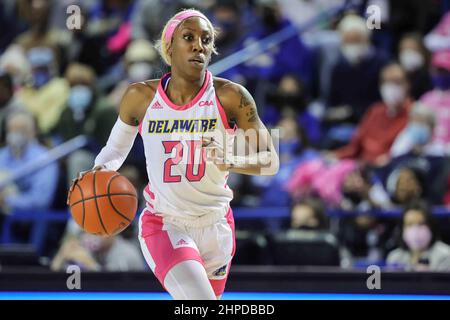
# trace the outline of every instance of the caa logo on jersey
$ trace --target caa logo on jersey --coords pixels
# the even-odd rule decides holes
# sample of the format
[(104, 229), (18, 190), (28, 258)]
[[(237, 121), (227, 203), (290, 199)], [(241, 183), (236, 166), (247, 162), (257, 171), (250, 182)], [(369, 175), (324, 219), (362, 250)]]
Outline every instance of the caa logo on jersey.
[(204, 106), (208, 107), (209, 106), (213, 106), (213, 101), (200, 101), (199, 104), (200, 107), (204, 107)]

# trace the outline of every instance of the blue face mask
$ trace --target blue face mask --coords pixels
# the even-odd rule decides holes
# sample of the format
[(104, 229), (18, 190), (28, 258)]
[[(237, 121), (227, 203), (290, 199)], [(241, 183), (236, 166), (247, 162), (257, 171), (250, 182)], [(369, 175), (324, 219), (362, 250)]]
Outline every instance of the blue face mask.
[(49, 72), (45, 70), (41, 70), (33, 72), (33, 85), (35, 88), (39, 88), (46, 84), (50, 79), (51, 77)]
[(425, 125), (417, 123), (412, 123), (408, 125), (407, 130), (408, 134), (415, 143), (418, 144), (422, 145), (426, 143), (427, 143), (431, 136), (431, 131), (429, 127)]
[(81, 120), (84, 116), (87, 109), (90, 105), (92, 101), (93, 97), (93, 93), (91, 88), (87, 86), (83, 85), (77, 85), (72, 88), (68, 100), (68, 106), (73, 110), (74, 116), (76, 120)]
[(437, 74), (432, 76), (432, 80), (434, 88), (443, 90), (447, 90), (450, 89), (450, 73), (446, 73), (444, 74)]

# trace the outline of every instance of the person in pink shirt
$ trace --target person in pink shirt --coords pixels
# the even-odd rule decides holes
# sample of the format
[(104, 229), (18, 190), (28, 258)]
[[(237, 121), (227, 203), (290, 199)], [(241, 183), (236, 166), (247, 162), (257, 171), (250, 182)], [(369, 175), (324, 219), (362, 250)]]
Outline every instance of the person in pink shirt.
[(447, 12), (441, 19), (432, 31), (425, 36), (424, 41), (425, 44), (428, 49), (433, 52), (450, 49), (450, 12)]
[(425, 152), (430, 155), (450, 155), (450, 49), (434, 52), (432, 59), (432, 77), (434, 89), (422, 96), (421, 101), (425, 106), (431, 109), (435, 114), (436, 120), (436, 126), (431, 140), (425, 148)]

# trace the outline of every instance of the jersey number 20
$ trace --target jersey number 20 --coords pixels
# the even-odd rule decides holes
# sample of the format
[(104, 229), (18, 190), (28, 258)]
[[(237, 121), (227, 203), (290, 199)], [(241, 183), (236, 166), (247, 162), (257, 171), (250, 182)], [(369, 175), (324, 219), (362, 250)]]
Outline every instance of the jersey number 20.
[[(205, 156), (204, 151), (205, 150), (201, 149), (201, 155), (199, 163), (194, 163), (195, 153), (197, 149), (201, 147), (202, 142), (199, 140), (188, 140), (186, 141), (188, 148), (188, 160), (186, 166), (186, 171), (185, 175), (188, 181), (193, 182), (200, 181), (203, 177), (205, 173)], [(178, 164), (182, 161), (184, 148), (182, 143), (179, 141), (162, 141), (166, 155), (167, 154), (171, 154), (175, 148), (176, 149), (175, 156), (170, 158), (165, 161), (164, 166), (164, 174), (163, 181), (167, 183), (181, 182), (181, 175), (171, 175), (171, 167)], [(194, 165), (198, 166), (197, 174), (194, 174)]]

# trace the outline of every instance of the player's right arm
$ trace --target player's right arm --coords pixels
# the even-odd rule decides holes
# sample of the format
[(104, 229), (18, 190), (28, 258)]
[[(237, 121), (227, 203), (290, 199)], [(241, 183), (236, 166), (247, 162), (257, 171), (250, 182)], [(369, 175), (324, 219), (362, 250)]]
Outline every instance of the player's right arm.
[(157, 81), (152, 80), (145, 83), (134, 83), (130, 85), (124, 95), (120, 104), (119, 115), (117, 120), (112, 129), (107, 142), (95, 159), (95, 163), (93, 169), (87, 171), (81, 172), (73, 182), (69, 192), (73, 187), (76, 181), (82, 178), (82, 176), (88, 172), (103, 169), (116, 171), (120, 168), (127, 157), (134, 143), (135, 138), (138, 133), (138, 128), (140, 123), (143, 119), (148, 105), (153, 98), (156, 91)]
[(102, 168), (115, 171), (120, 168), (128, 155), (133, 145), (135, 139), (138, 133), (138, 127), (145, 115), (146, 109), (154, 94), (152, 89), (149, 85), (142, 83), (135, 83), (129, 86), (121, 101), (119, 115), (118, 119), (113, 127), (107, 142), (101, 151), (97, 156), (95, 160), (94, 168)]

